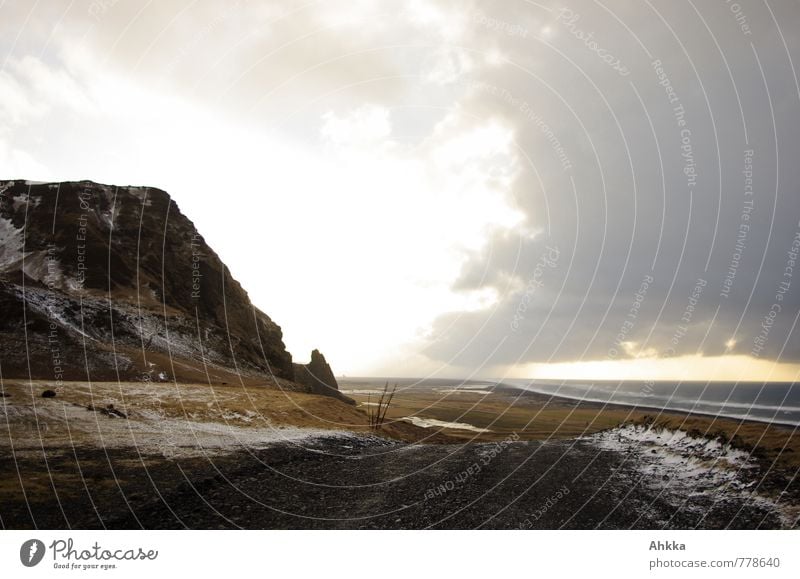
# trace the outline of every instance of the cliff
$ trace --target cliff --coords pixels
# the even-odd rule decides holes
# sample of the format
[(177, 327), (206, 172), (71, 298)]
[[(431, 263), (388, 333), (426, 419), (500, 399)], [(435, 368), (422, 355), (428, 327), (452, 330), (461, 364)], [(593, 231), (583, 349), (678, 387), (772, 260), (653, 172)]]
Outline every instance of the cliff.
[(155, 188), (106, 186), (87, 181), (45, 184), (22, 181), (0, 181), (0, 370), (3, 376), (56, 380), (149, 380), (222, 381), (246, 377), (294, 380), (293, 360), (283, 344), (281, 328), (252, 304), (246, 292), (167, 193)]
[(324, 356), (316, 349), (312, 351), (310, 363), (306, 365), (298, 364), (294, 364), (295, 381), (309, 388), (312, 393), (323, 395), (332, 396), (354, 405), (355, 401), (345, 396), (339, 391), (338, 384), (331, 368)]

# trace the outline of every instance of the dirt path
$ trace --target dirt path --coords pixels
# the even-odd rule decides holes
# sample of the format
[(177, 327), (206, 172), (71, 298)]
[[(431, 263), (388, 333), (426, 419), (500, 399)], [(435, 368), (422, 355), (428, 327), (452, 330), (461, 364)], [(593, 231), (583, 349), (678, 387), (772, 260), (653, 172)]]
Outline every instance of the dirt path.
[[(431, 528), (702, 528), (778, 528), (793, 525), (779, 506), (741, 491), (744, 481), (722, 495), (701, 473), (691, 482), (665, 467), (662, 475), (651, 459), (643, 471), (644, 451), (605, 448), (594, 440), (455, 445), (406, 445), (365, 436), (327, 438), (200, 458), (169, 459), (151, 456), (140, 458), (134, 450), (49, 449), (45, 466), (41, 450), (18, 454), (15, 461), (4, 448), (0, 457), (0, 477), (3, 482), (0, 516), (3, 527), (82, 528)], [(27, 503), (20, 490), (17, 467), (25, 484)], [(52, 471), (58, 500), (46, 472)]]

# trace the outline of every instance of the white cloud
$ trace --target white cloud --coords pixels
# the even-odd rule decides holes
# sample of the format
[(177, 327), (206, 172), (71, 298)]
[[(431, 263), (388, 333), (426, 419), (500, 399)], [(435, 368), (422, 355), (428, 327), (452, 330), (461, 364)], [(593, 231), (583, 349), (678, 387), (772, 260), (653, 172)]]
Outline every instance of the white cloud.
[(474, 64), (473, 59), (467, 51), (459, 48), (445, 46), (435, 50), (422, 64), (422, 76), (426, 82), (444, 86), (452, 84), (463, 78), (463, 77), (474, 69)]
[(324, 123), (320, 134), (331, 144), (336, 147), (349, 146), (370, 146), (381, 143), (391, 134), (391, 127), (389, 117), (389, 111), (385, 108), (372, 105), (367, 105), (357, 109), (345, 117), (339, 117), (332, 110), (323, 115)]
[(6, 71), (0, 71), (0, 120), (4, 125), (11, 124), (16, 125), (36, 117), (41, 117), (46, 111), (44, 104), (33, 102), (24, 86), (13, 75)]
[(95, 107), (86, 92), (66, 69), (53, 67), (46, 64), (39, 58), (27, 55), (19, 59), (9, 57), (5, 69), (0, 72), (0, 119), (4, 124), (19, 125), (40, 119), (55, 110), (67, 111), (71, 114), (91, 114)]
[(6, 178), (40, 180), (48, 180), (52, 179), (52, 172), (29, 153), (14, 147), (4, 140), (0, 138), (0, 167), (2, 167), (2, 178)]

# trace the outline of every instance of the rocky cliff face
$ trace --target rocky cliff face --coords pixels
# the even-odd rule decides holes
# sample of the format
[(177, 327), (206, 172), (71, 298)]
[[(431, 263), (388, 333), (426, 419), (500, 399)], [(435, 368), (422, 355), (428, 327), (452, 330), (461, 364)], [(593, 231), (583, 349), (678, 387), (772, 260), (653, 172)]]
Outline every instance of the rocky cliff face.
[(192, 224), (165, 192), (154, 188), (114, 187), (88, 182), (38, 184), (22, 181), (0, 181), (0, 370), (3, 376), (56, 380), (169, 380), (220, 381), (241, 376), (270, 376), (290, 380), (294, 378), (292, 359), (284, 346), (280, 327), (251, 303), (246, 293)]
[(353, 400), (345, 396), (339, 392), (338, 384), (331, 368), (324, 356), (316, 349), (312, 351), (310, 363), (306, 365), (298, 364), (294, 364), (295, 380), (299, 383), (307, 387), (312, 393), (335, 397), (352, 404), (356, 404)]

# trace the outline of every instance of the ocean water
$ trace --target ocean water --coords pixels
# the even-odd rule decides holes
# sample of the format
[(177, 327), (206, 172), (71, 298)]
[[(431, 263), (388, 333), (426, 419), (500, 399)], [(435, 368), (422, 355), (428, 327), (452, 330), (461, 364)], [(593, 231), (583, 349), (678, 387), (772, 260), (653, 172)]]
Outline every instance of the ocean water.
[(405, 388), (417, 388), (432, 389), (447, 394), (460, 389), (483, 391), (490, 390), (495, 386), (505, 386), (568, 399), (670, 410), (796, 426), (800, 426), (800, 383), (704, 382), (584, 381), (516, 380), (507, 379), (502, 381), (470, 380), (387, 378), (346, 378), (339, 381), (342, 389), (382, 388), (386, 381), (398, 385), (400, 391)]
[(800, 426), (800, 384), (794, 383), (711, 382), (637, 381), (608, 382), (504, 380), (506, 385), (544, 394), (579, 400), (681, 411), (741, 419), (742, 418), (764, 422)]

